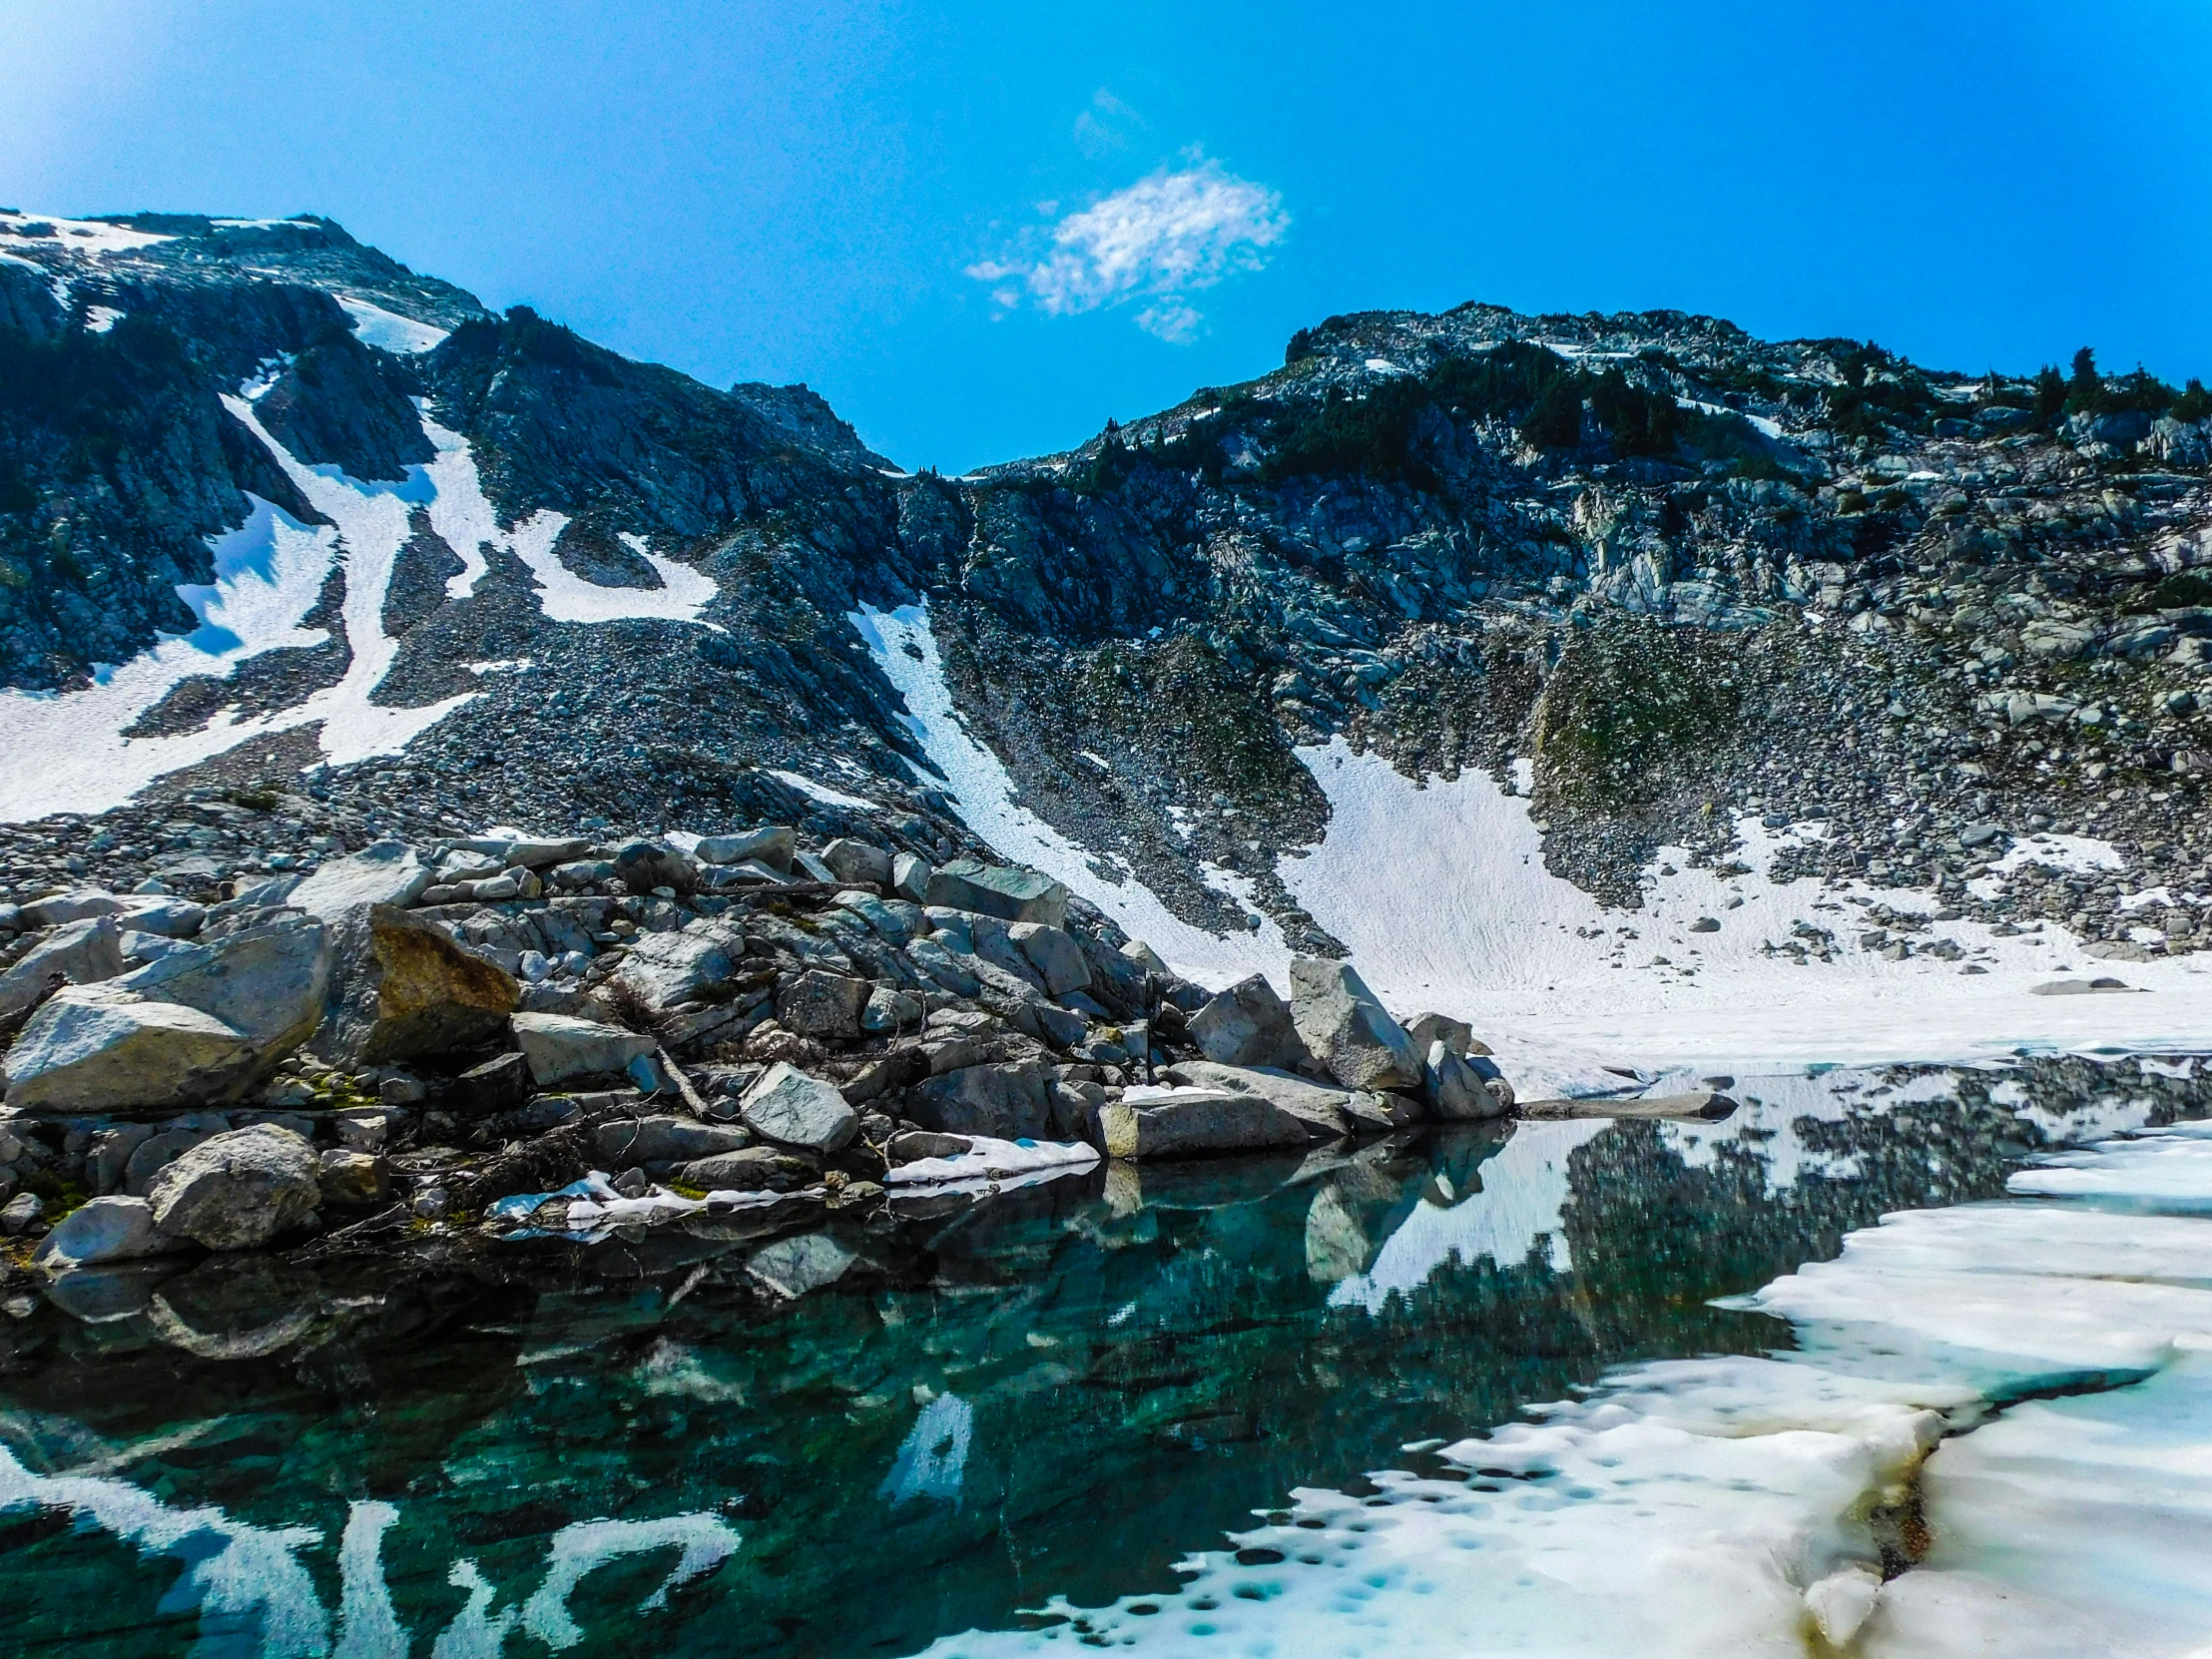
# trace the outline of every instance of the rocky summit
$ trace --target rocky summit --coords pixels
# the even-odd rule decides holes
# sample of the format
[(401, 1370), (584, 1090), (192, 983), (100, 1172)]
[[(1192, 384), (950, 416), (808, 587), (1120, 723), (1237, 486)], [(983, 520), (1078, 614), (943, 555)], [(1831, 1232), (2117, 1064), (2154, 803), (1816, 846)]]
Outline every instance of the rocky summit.
[[(952, 477), (901, 471), (803, 386), (708, 386), (411, 272), (327, 222), (159, 215), (71, 222), (0, 212), (0, 996), (9, 1224), (47, 1271), (190, 1249), (486, 1249), (693, 1214), (877, 1203), (895, 1186), (1017, 1180), (1058, 1158), (1159, 1158), (1332, 1143), (1525, 1109), (1481, 1030), (1371, 987), (1294, 867), (1338, 816), (1314, 757), (1371, 757), (1422, 788), (1480, 775), (1520, 806), (1547, 872), (1618, 916), (1683, 867), (1733, 878), (1750, 835), (1775, 839), (1763, 878), (1852, 884), (1862, 916), (1800, 921), (1764, 950), (1797, 965), (1962, 959), (1947, 922), (2130, 964), (2198, 950), (2212, 844), (2199, 806), (2212, 766), (2212, 396), (2075, 356), (2032, 376), (1926, 369), (1867, 341), (1763, 341), (1722, 320), (1673, 312), (1529, 316), (1486, 305), (1329, 317), (1291, 338), (1281, 367), (1106, 429), (1073, 451)], [(1202, 973), (1169, 939), (1263, 937), (1288, 974)], [(1663, 1102), (1700, 1119), (1731, 1108), (1718, 1086)]]

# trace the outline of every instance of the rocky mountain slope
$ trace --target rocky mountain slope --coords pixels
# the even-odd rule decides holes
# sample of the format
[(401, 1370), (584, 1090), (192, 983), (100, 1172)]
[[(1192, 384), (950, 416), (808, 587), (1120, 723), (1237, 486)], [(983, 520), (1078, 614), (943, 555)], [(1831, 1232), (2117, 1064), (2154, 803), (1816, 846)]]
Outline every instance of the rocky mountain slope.
[[(1741, 813), (1827, 826), (1782, 865), (1918, 889), (1999, 926), (2049, 914), (2114, 955), (2158, 954), (2200, 942), (2192, 894), (2212, 889), (2197, 798), (2212, 764), (2212, 487), (2205, 392), (2095, 369), (2027, 378), (1929, 371), (1861, 341), (1762, 342), (1719, 320), (1673, 313), (1527, 317), (1488, 306), (1335, 317), (1295, 336), (1281, 368), (1103, 433), (1073, 452), (950, 478), (900, 473), (804, 387), (714, 389), (409, 272), (324, 221), (47, 220), (0, 213), (0, 675), (6, 685), (6, 883), (19, 901), (64, 884), (218, 886), (393, 832), (454, 836), (500, 823), (598, 833), (794, 823), (820, 837), (855, 830), (936, 860), (979, 851), (971, 808), (925, 758), (915, 710), (854, 620), (892, 614), (1030, 815), (1206, 931), (1274, 924), (1293, 948), (1337, 947), (1282, 881), (1280, 854), (1322, 837), (1331, 807), (1300, 752), (1341, 737), (1415, 777), (1477, 768), (1532, 795), (1549, 866), (1609, 903), (1635, 905), (1659, 844), (1726, 868)], [(2014, 835), (2043, 829), (2104, 837), (2125, 851), (2126, 876), (2025, 866), (1996, 898), (1978, 881)]]

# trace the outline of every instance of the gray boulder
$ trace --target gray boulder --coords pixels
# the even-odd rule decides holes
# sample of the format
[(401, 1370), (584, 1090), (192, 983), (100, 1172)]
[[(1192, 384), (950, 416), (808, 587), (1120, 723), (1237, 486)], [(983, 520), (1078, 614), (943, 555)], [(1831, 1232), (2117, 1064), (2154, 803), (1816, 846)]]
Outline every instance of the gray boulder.
[(636, 1165), (687, 1162), (750, 1147), (754, 1139), (747, 1130), (731, 1125), (706, 1123), (672, 1115), (659, 1115), (600, 1125), (595, 1134), (596, 1153), (604, 1168), (619, 1170)]
[(1062, 927), (1030, 922), (1016, 922), (1007, 928), (1007, 936), (1033, 968), (1050, 994), (1058, 998), (1087, 988), (1091, 983), (1091, 972), (1079, 942)]
[(20, 905), (18, 920), (20, 926), (43, 928), (118, 913), (126, 908), (129, 901), (115, 894), (98, 889), (82, 889), (26, 902)]
[(901, 899), (887, 899), (856, 891), (848, 890), (835, 895), (834, 905), (863, 919), (872, 931), (894, 947), (901, 947), (927, 930), (929, 924), (925, 914), (917, 904)]
[(858, 1115), (834, 1085), (814, 1077), (783, 1061), (771, 1066), (740, 1098), (739, 1115), (745, 1124), (766, 1139), (782, 1145), (827, 1153), (841, 1150), (857, 1132)]
[(859, 1035), (861, 1014), (871, 990), (869, 981), (812, 968), (781, 989), (776, 1000), (776, 1017), (787, 1028), (811, 1037), (846, 1040)]
[(1324, 1085), (1279, 1069), (1244, 1067), (1211, 1061), (1179, 1062), (1162, 1073), (1172, 1082), (1192, 1087), (1257, 1096), (1307, 1123), (1313, 1140), (1335, 1139), (1363, 1127), (1372, 1127), (1378, 1114), (1389, 1109), (1382, 1096)]
[(377, 842), (352, 855), (327, 862), (292, 889), (285, 902), (329, 922), (366, 905), (408, 906), (414, 902), (435, 876), (434, 864), (422, 851), (398, 839)]
[(742, 833), (702, 837), (695, 850), (695, 856), (703, 863), (721, 865), (758, 861), (779, 872), (789, 873), (796, 847), (795, 831), (791, 827), (771, 826), (754, 829)]
[(1349, 1089), (1419, 1089), (1424, 1081), (1423, 1054), (1349, 964), (1324, 958), (1300, 957), (1292, 961), (1292, 1010), (1297, 1033), (1335, 1079)]
[(625, 843), (615, 855), (616, 876), (634, 895), (644, 895), (663, 886), (683, 894), (694, 889), (697, 879), (697, 867), (686, 854), (674, 846), (654, 840), (640, 839)]
[(311, 1147), (301, 1136), (270, 1124), (218, 1135), (185, 1152), (161, 1173), (147, 1195), (156, 1227), (166, 1235), (185, 1238), (215, 1251), (257, 1248), (307, 1218), (321, 1203), (319, 1164)]
[(512, 1016), (512, 1030), (534, 1081), (542, 1088), (578, 1076), (625, 1072), (635, 1060), (652, 1055), (657, 1045), (654, 1039), (621, 1027), (571, 1016), (547, 1013), (517, 1013)]
[(823, 862), (841, 880), (887, 887), (891, 881), (892, 861), (890, 853), (869, 843), (848, 837), (839, 837), (825, 847), (821, 855)]
[(369, 1065), (480, 1046), (497, 1036), (521, 1000), (520, 982), (498, 964), (459, 945), (439, 926), (391, 906), (356, 907), (331, 926), (332, 962), (325, 1018), (312, 1043), (319, 1056), (338, 1065)]
[(1404, 1023), (1404, 1028), (1418, 1049), (1425, 1055), (1431, 1045), (1438, 1040), (1443, 1041), (1453, 1054), (1463, 1059), (1470, 1054), (1488, 1054), (1488, 1047), (1474, 1038), (1471, 1024), (1436, 1012), (1425, 1012)]
[(710, 1193), (720, 1191), (752, 1192), (765, 1191), (789, 1192), (811, 1186), (821, 1178), (821, 1171), (812, 1161), (777, 1147), (758, 1145), (712, 1154), (684, 1165), (673, 1177), (682, 1185)]
[(0, 1019), (10, 1018), (37, 1003), (56, 974), (73, 984), (90, 984), (112, 979), (125, 971), (118, 924), (112, 916), (103, 914), (59, 925), (38, 939), (0, 974)]
[(935, 870), (927, 880), (926, 904), (973, 911), (1008, 921), (1035, 922), (1055, 927), (1065, 927), (1068, 895), (1065, 885), (1034, 869), (986, 864), (962, 858)]
[(893, 857), (891, 888), (900, 897), (916, 903), (926, 903), (928, 885), (934, 869), (927, 861), (910, 852), (899, 852)]
[(152, 999), (178, 1003), (212, 1015), (252, 1038), (272, 1067), (312, 1034), (324, 1012), (331, 958), (327, 929), (318, 919), (299, 913), (272, 912), (269, 920), (227, 935), (212, 943), (184, 945), (113, 983)]
[(132, 1260), (172, 1253), (183, 1247), (182, 1242), (158, 1230), (151, 1205), (143, 1198), (101, 1197), (90, 1200), (60, 1221), (33, 1252), (33, 1264), (50, 1274), (59, 1275), (80, 1267)]
[(737, 976), (745, 947), (744, 933), (736, 923), (719, 917), (699, 919), (680, 931), (637, 935), (611, 977), (614, 983), (626, 987), (655, 1011), (714, 993)]
[(1290, 1069), (1311, 1058), (1294, 1024), (1292, 1011), (1262, 974), (1255, 974), (1214, 995), (1190, 1020), (1190, 1036), (1209, 1060), (1225, 1066)]
[(922, 1128), (944, 1134), (989, 1136), (1002, 1139), (1051, 1138), (1053, 1131), (1052, 1099), (1048, 1086), (1051, 1070), (1037, 1062), (968, 1065), (940, 1073), (910, 1089), (904, 1115)]
[(1426, 1102), (1438, 1117), (1452, 1121), (1478, 1121), (1503, 1115), (1510, 1106), (1510, 1096), (1500, 1099), (1467, 1059), (1454, 1052), (1445, 1040), (1439, 1038), (1429, 1044), (1424, 1067)]
[(1108, 1157), (1132, 1159), (1158, 1158), (1307, 1145), (1314, 1138), (1310, 1123), (1259, 1095), (1188, 1086), (1165, 1088), (1140, 1087), (1127, 1090), (1121, 1100), (1101, 1105), (1096, 1114), (1097, 1145)]
[(170, 1109), (238, 1097), (254, 1079), (261, 1056), (254, 1040), (217, 1018), (180, 1004), (150, 1000), (109, 984), (65, 987), (35, 1012), (6, 1056), (7, 1104), (14, 1109), (51, 1113), (91, 1113), (126, 1108)]
[(178, 896), (151, 895), (131, 898), (118, 916), (118, 925), (124, 928), (174, 939), (190, 939), (202, 930), (208, 913), (205, 907)]

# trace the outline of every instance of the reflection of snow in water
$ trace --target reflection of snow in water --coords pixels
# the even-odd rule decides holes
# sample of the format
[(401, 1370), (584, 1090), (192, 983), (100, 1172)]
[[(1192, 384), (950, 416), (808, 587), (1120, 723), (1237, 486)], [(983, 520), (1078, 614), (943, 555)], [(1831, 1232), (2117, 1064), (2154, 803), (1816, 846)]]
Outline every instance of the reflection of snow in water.
[(947, 1392), (932, 1399), (923, 1407), (878, 1492), (893, 1505), (923, 1496), (959, 1505), (965, 1464), (973, 1431), (973, 1410), (967, 1401)]
[[(163, 1603), (164, 1612), (198, 1611), (201, 1653), (258, 1654), (259, 1659), (323, 1659), (331, 1654), (330, 1617), (298, 1552), (320, 1544), (323, 1534), (313, 1526), (270, 1529), (234, 1520), (219, 1508), (177, 1509), (119, 1477), (34, 1474), (5, 1446), (0, 1444), (0, 1512), (25, 1506), (64, 1511), (152, 1555), (168, 1555), (185, 1563), (185, 1574)], [(671, 1547), (682, 1552), (665, 1580), (639, 1607), (640, 1613), (663, 1608), (670, 1592), (718, 1568), (738, 1548), (739, 1535), (712, 1514), (690, 1513), (649, 1520), (592, 1520), (565, 1525), (550, 1538), (546, 1578), (526, 1602), (491, 1616), (494, 1590), (472, 1560), (456, 1561), (447, 1582), (468, 1592), (467, 1602), (435, 1640), (432, 1659), (493, 1659), (516, 1624), (555, 1651), (575, 1646), (585, 1635), (567, 1608), (571, 1595), (589, 1572), (621, 1556)], [(351, 1504), (337, 1553), (341, 1580), (335, 1659), (405, 1659), (412, 1643), (394, 1609), (381, 1558), (382, 1537), (401, 1515), (391, 1503), (366, 1501)]]
[(1519, 1123), (1497, 1152), (1479, 1166), (1481, 1190), (1448, 1207), (1421, 1200), (1382, 1246), (1369, 1272), (1339, 1282), (1328, 1299), (1333, 1307), (1360, 1305), (1378, 1314), (1392, 1293), (1406, 1296), (1451, 1259), (1468, 1266), (1485, 1257), (1501, 1268), (1522, 1266), (1541, 1240), (1550, 1271), (1561, 1274), (1571, 1269), (1571, 1255), (1561, 1222), (1569, 1197), (1568, 1158), (1573, 1151), (1610, 1127), (1609, 1120)]
[[(1847, 1239), (1841, 1256), (1779, 1280), (1738, 1305), (1791, 1322), (1797, 1349), (1772, 1357), (1682, 1361), (1621, 1369), (1583, 1397), (1440, 1452), (1457, 1474), (1380, 1473), (1376, 1497), (1300, 1489), (1292, 1524), (1264, 1526), (1187, 1561), (1184, 1591), (1090, 1610), (1052, 1603), (1067, 1622), (1045, 1629), (946, 1638), (931, 1653), (977, 1657), (1082, 1641), (1143, 1651), (1359, 1655), (1454, 1652), (1671, 1656), (1829, 1652), (1904, 1657), (2201, 1654), (2212, 1616), (2212, 1132), (2191, 1125), (2048, 1160), (2014, 1182), (2024, 1192), (2094, 1174), (2092, 1203), (2006, 1201), (1896, 1215)], [(1884, 1581), (1879, 1509), (1907, 1501), (1917, 1477), (1934, 1546), (1912, 1569)], [(2077, 1397), (2003, 1404), (2067, 1388)]]

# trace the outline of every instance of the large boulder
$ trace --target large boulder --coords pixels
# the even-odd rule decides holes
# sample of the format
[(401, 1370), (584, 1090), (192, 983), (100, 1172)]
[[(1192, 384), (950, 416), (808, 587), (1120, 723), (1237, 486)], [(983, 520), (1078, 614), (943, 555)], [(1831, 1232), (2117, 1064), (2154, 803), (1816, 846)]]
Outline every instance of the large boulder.
[(796, 847), (796, 834), (791, 827), (771, 826), (757, 828), (740, 833), (702, 837), (695, 849), (696, 858), (707, 864), (724, 865), (758, 861), (779, 872), (790, 872)]
[(183, 1237), (215, 1251), (254, 1249), (302, 1222), (320, 1206), (319, 1163), (310, 1145), (299, 1135), (273, 1125), (261, 1125), (214, 1136), (181, 1155), (160, 1173), (147, 1195), (157, 1229), (171, 1237)]
[(1468, 1060), (1453, 1051), (1446, 1039), (1439, 1038), (1430, 1043), (1424, 1065), (1426, 1101), (1438, 1117), (1453, 1121), (1477, 1121), (1504, 1115), (1511, 1105), (1510, 1093), (1498, 1094)]
[(412, 904), (435, 877), (435, 865), (422, 851), (400, 840), (383, 840), (349, 856), (327, 862), (292, 889), (285, 902), (329, 922), (367, 905), (405, 906)]
[(771, 1066), (741, 1097), (739, 1114), (743, 1122), (762, 1137), (781, 1145), (828, 1153), (841, 1150), (855, 1135), (859, 1117), (834, 1084), (818, 1079), (784, 1061)]
[(545, 1013), (517, 1013), (512, 1016), (513, 1032), (534, 1081), (542, 1088), (574, 1077), (625, 1072), (634, 1061), (652, 1055), (657, 1045), (654, 1039), (618, 1026), (565, 1015)]
[(65, 987), (36, 1011), (6, 1055), (7, 1104), (14, 1109), (50, 1113), (90, 1113), (130, 1108), (172, 1109), (238, 1097), (257, 1076), (263, 1052), (252, 1038), (210, 1014), (176, 1003), (152, 1000), (110, 984)]
[(1440, 1040), (1456, 1055), (1463, 1059), (1471, 1055), (1487, 1055), (1490, 1051), (1486, 1045), (1475, 1039), (1471, 1025), (1464, 1021), (1437, 1012), (1424, 1012), (1403, 1023), (1407, 1033), (1425, 1056), (1433, 1042)]
[(326, 1017), (313, 1042), (316, 1052), (334, 1064), (371, 1064), (478, 1047), (497, 1036), (520, 1001), (520, 982), (496, 963), (458, 945), (440, 928), (393, 906), (377, 905), (353, 909), (332, 927), (333, 955)]
[(129, 900), (101, 889), (82, 889), (23, 903), (19, 909), (19, 922), (26, 927), (41, 928), (122, 912), (127, 907)]
[(1368, 1092), (1342, 1090), (1280, 1070), (1236, 1066), (1210, 1061), (1188, 1061), (1169, 1067), (1165, 1074), (1172, 1082), (1199, 1088), (1257, 1096), (1307, 1123), (1314, 1139), (1330, 1139), (1385, 1123), (1390, 1109), (1383, 1096)]
[(1233, 1067), (1290, 1069), (1311, 1058), (1295, 1026), (1291, 1008), (1275, 991), (1263, 974), (1255, 974), (1214, 995), (1189, 1021), (1190, 1036), (1210, 1062)]
[(144, 1198), (100, 1197), (88, 1201), (58, 1223), (33, 1253), (33, 1265), (57, 1276), (77, 1268), (167, 1254), (182, 1248), (182, 1242), (165, 1234), (156, 1226), (151, 1205)]
[(905, 1116), (924, 1129), (955, 1135), (982, 1135), (1000, 1139), (1047, 1138), (1052, 1134), (1052, 1099), (1048, 1085), (1051, 1069), (1035, 1061), (997, 1064), (975, 1064), (948, 1070), (913, 1087), (908, 1093)]
[(700, 999), (727, 985), (739, 973), (745, 946), (743, 931), (735, 922), (719, 918), (701, 918), (680, 931), (645, 933), (634, 938), (611, 978), (657, 1012), (684, 1001)]
[(674, 1178), (683, 1185), (710, 1193), (720, 1191), (792, 1191), (815, 1185), (823, 1174), (813, 1161), (777, 1147), (757, 1145), (709, 1155), (683, 1165)]
[(0, 973), (0, 1019), (12, 1018), (41, 999), (56, 976), (68, 983), (91, 984), (115, 978), (125, 971), (118, 924), (113, 916), (104, 914), (60, 924), (38, 939)]
[(698, 872), (693, 860), (677, 847), (654, 840), (640, 839), (625, 844), (618, 849), (614, 860), (617, 877), (632, 894), (643, 896), (663, 886), (682, 894), (692, 891), (697, 884)]
[(888, 887), (891, 881), (892, 857), (887, 850), (851, 837), (840, 837), (829, 843), (821, 854), (822, 860), (839, 880)]
[(120, 927), (173, 939), (188, 939), (198, 934), (207, 922), (208, 910), (201, 905), (175, 895), (148, 895), (129, 899), (117, 919)]
[(602, 1124), (595, 1132), (596, 1153), (603, 1167), (617, 1171), (636, 1165), (686, 1162), (745, 1148), (752, 1143), (752, 1134), (743, 1128), (671, 1115), (657, 1115)]
[(927, 878), (926, 904), (972, 911), (1011, 922), (1034, 922), (1055, 927), (1065, 927), (1069, 892), (1063, 884), (1038, 871), (1022, 867), (991, 865), (962, 858), (937, 869)]
[(212, 1015), (253, 1039), (271, 1068), (312, 1034), (323, 1014), (330, 968), (330, 946), (326, 926), (310, 915), (273, 911), (269, 919), (206, 944), (188, 944), (115, 981), (117, 985), (152, 999), (178, 1003)]
[(1007, 937), (1042, 980), (1047, 992), (1060, 998), (1091, 985), (1091, 973), (1080, 943), (1062, 927), (1032, 922), (1016, 922), (1007, 928)]
[(1311, 1124), (1259, 1095), (1191, 1086), (1147, 1087), (1128, 1088), (1121, 1099), (1101, 1106), (1095, 1114), (1097, 1145), (1108, 1157), (1130, 1159), (1159, 1158), (1308, 1145), (1313, 1138)]
[(1298, 957), (1291, 964), (1293, 1018), (1298, 1035), (1337, 1081), (1350, 1090), (1385, 1089), (1418, 1090), (1424, 1083), (1424, 1055), (1348, 963), (1322, 958)]

